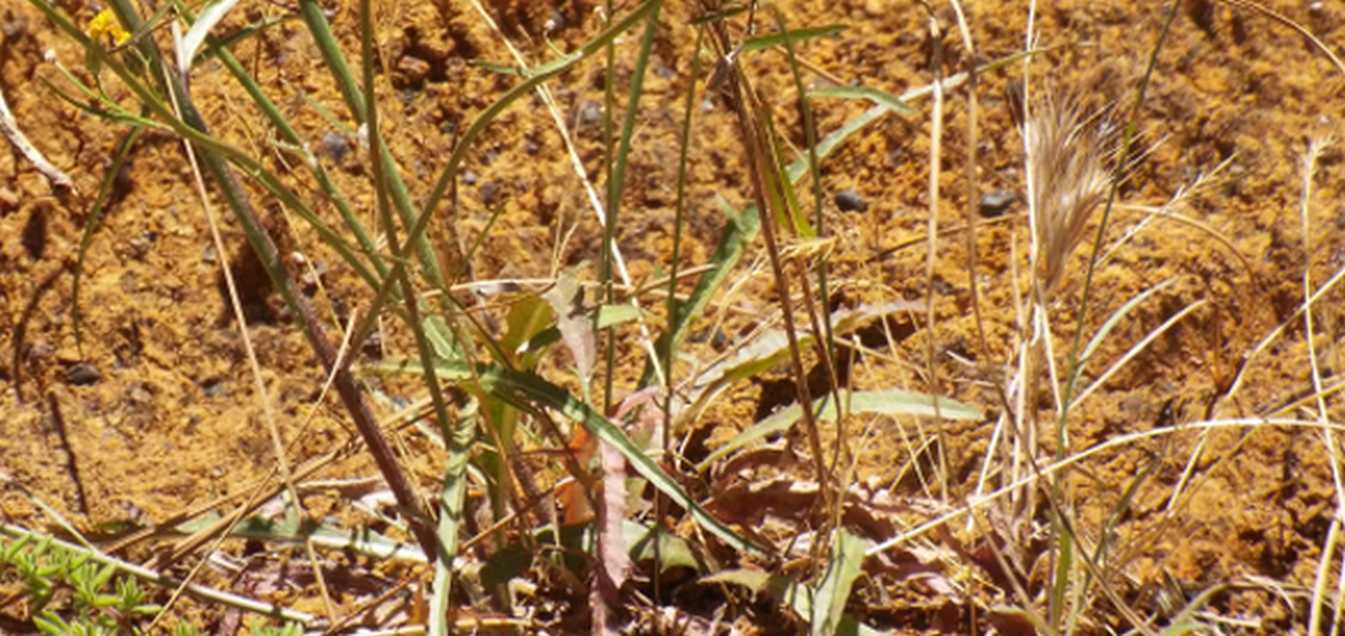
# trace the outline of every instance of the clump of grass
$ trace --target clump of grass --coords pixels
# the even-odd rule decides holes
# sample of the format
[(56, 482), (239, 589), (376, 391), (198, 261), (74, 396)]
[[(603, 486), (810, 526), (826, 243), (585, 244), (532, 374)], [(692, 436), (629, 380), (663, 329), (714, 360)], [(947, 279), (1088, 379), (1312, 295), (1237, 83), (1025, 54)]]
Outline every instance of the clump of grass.
[[(941, 122), (943, 93), (969, 77), (974, 91), (977, 69), (944, 79), (940, 73), (931, 88), (913, 90), (899, 99), (865, 87), (847, 86), (807, 90), (800, 73), (803, 63), (794, 51), (795, 44), (840, 30), (836, 25), (788, 30), (782, 17), (777, 19), (777, 32), (740, 39), (738, 26), (724, 23), (743, 12), (754, 25), (756, 5), (726, 7), (708, 1), (693, 22), (697, 29), (684, 123), (679, 131), (678, 202), (667, 294), (666, 323), (656, 342), (650, 332), (658, 326), (642, 317), (639, 294), (619, 295), (612, 275), (623, 273), (619, 249), (623, 229), (619, 214), (626, 186), (627, 162), (641, 117), (642, 81), (661, 31), (660, 0), (648, 0), (617, 14), (608, 2), (604, 29), (562, 57), (534, 65), (517, 55), (520, 80), (476, 117), (454, 142), (452, 152), (427, 198), (413, 196), (386, 136), (392, 129), (380, 126), (375, 88), (372, 3), (360, 2), (360, 67), (363, 83), (357, 81), (320, 5), (312, 0), (301, 2), (301, 13), (348, 105), (350, 127), (359, 126), (367, 140), (369, 182), (360, 184), (360, 192), (376, 196), (384, 246), (377, 246), (349, 209), (348, 201), (306, 149), (302, 151), (314, 183), (343, 215), (336, 225), (315, 214), (318, 206), (303, 199), (303, 190), (267, 171), (262, 161), (212, 136), (204, 126), (167, 101), (191, 105), (189, 86), (143, 74), (143, 63), (127, 59), (137, 48), (118, 52), (103, 50), (95, 39), (81, 38), (67, 18), (63, 23), (69, 35), (100, 57), (152, 112), (152, 118), (121, 118), (142, 127), (169, 130), (188, 140), (205, 155), (217, 155), (209, 176), (227, 194), (235, 189), (233, 170), (258, 182), (316, 230), (331, 249), (341, 254), (343, 262), (368, 285), (364, 299), (371, 300), (359, 326), (350, 330), (345, 349), (358, 351), (379, 317), (401, 318), (414, 341), (414, 355), (353, 368), (363, 375), (405, 373), (424, 382), (439, 430), (423, 429), (445, 451), (438, 495), (429, 507), (408, 487), (410, 504), (403, 504), (402, 519), (420, 544), (417, 562), (434, 564), (434, 577), (414, 591), (418, 603), (428, 596), (426, 617), (401, 619), (409, 629), (420, 618), (430, 633), (446, 633), (451, 629), (480, 629), (488, 619), (498, 626), (538, 626), (532, 618), (520, 619), (513, 584), (526, 581), (533, 567), (546, 568), (552, 582), (568, 585), (574, 599), (583, 599), (584, 581), (611, 581), (588, 596), (595, 633), (633, 628), (616, 617), (618, 608), (640, 608), (620, 591), (627, 578), (626, 568), (654, 561), (650, 576), (656, 606), (662, 605), (662, 594), (676, 599), (681, 581), (660, 579), (664, 569), (678, 568), (701, 575), (700, 584), (730, 584), (772, 594), (777, 603), (818, 634), (869, 630), (846, 608), (852, 590), (869, 583), (860, 577), (882, 557), (900, 558), (887, 550), (926, 534), (935, 527), (1001, 498), (1009, 499), (1029, 488), (1044, 495), (1049, 506), (1016, 505), (1022, 534), (1004, 533), (1004, 556), (995, 540), (988, 543), (1010, 577), (1023, 613), (1045, 633), (1071, 633), (1078, 627), (1096, 627), (1093, 616), (1105, 595), (1133, 626), (1142, 627), (1146, 622), (1117, 599), (1110, 587), (1126, 561), (1109, 542), (1115, 522), (1109, 520), (1097, 540), (1092, 539), (1096, 525), (1085, 523), (1074, 510), (1067, 480), (1055, 478), (1102, 446), (1071, 454), (1065, 433), (1070, 409), (1153, 338), (1147, 337), (1077, 395), (1072, 387), (1097, 347), (1130, 310), (1168, 285), (1164, 283), (1141, 293), (1110, 315), (1086, 346), (1082, 346), (1088, 295), (1085, 281), (1066, 390), (1060, 388), (1046, 302), (1065, 285), (1070, 262), (1091, 224), (1098, 227), (1098, 245), (1105, 236), (1106, 219), (1092, 224), (1093, 215), (1115, 192), (1115, 159), (1127, 153), (1114, 151), (1117, 136), (1104, 118), (1090, 117), (1078, 100), (1046, 100), (1023, 127), (1034, 246), (1033, 288), (1038, 294), (1030, 311), (1032, 330), (1017, 349), (1018, 374), (1004, 389), (1006, 408), (990, 444), (993, 449), (1011, 417), (1030, 418), (1033, 428), (1038, 424), (1036, 393), (1045, 393), (1039, 385), (1049, 376), (1058, 414), (1057, 461), (1038, 467), (1039, 449), (1034, 442), (1015, 444), (1004, 456), (987, 453), (985, 475), (1000, 472), (1005, 483), (991, 494), (878, 544), (851, 532), (842, 517), (849, 506), (850, 459), (838, 451), (848, 441), (842, 417), (874, 414), (978, 420), (979, 410), (952, 400), (897, 391), (855, 391), (841, 385), (830, 368), (830, 395), (812, 401), (804, 361), (812, 344), (822, 368), (832, 363), (839, 337), (862, 327), (852, 316), (883, 319), (901, 306), (829, 312), (826, 253), (814, 260), (799, 257), (801, 246), (818, 245), (833, 238), (824, 227), (822, 177), (817, 163), (848, 136), (887, 112), (914, 113), (906, 102), (932, 93), (937, 122)], [(530, 289), (511, 297), (502, 335), (473, 316), (489, 307), (465, 307), (449, 292), (451, 284), (470, 274), (471, 249), (456, 267), (436, 266), (428, 229), (436, 211), (447, 206), (450, 220), (458, 217), (455, 185), (459, 172), (496, 118), (534, 91), (554, 110), (546, 81), (565, 81), (562, 72), (606, 51), (604, 130), (607, 200), (601, 201), (577, 157), (576, 170), (603, 225), (603, 271), (598, 282), (604, 292), (601, 307), (586, 307), (577, 291), (582, 283), (567, 273), (552, 283), (552, 294)], [(708, 499), (687, 483), (698, 485), (702, 476), (687, 472), (670, 442), (670, 430), (689, 421), (729, 383), (746, 381), (787, 360), (792, 361), (799, 402), (748, 428), (702, 461), (696, 472), (712, 474), (715, 468), (747, 455), (742, 449), (805, 421), (821, 507), (833, 521), (810, 527), (805, 521), (796, 528), (807, 544), (801, 551), (768, 542), (770, 537), (748, 526), (740, 530), (715, 516), (707, 502), (718, 494), (711, 483)], [(737, 115), (755, 196), (750, 210), (732, 210), (716, 251), (686, 302), (678, 297), (685, 194), (702, 47), (716, 50), (716, 69), (723, 69), (733, 91), (724, 95)], [(725, 277), (759, 234), (768, 243), (778, 295), (778, 318), (787, 329), (736, 342), (736, 355), (678, 378), (676, 347), (713, 297), (721, 293)], [(631, 321), (640, 327), (640, 347), (649, 353), (643, 386), (656, 383), (665, 390), (662, 439), (655, 445), (630, 432), (621, 407), (609, 415), (625, 387), (614, 386), (621, 323)], [(788, 137), (772, 113), (770, 99), (753, 89), (753, 66), (740, 63), (743, 56), (757, 53), (781, 47), (787, 55), (803, 124), (808, 155), (788, 165)], [(306, 479), (304, 470), (281, 472), (292, 498), (294, 532), (227, 529), (221, 523), (219, 532), (277, 543), (306, 540), (311, 563), (320, 563), (313, 550), (320, 537), (304, 510), (295, 481)], [(336, 354), (315, 327), (313, 343), (355, 420), (373, 422), (371, 413), (344, 354)], [(876, 103), (875, 107), (819, 141), (809, 100), (821, 96), (867, 99)], [(583, 360), (594, 360), (595, 332), (607, 334), (601, 393), (590, 388), (590, 364), (578, 364), (574, 377), (542, 364), (551, 343), (562, 342), (573, 351), (586, 350)], [(223, 44), (212, 44), (215, 53), (294, 147), (307, 148), (302, 135), (293, 129)], [(560, 483), (539, 486), (523, 455), (538, 456), (529, 440), (549, 440), (553, 446), (539, 449), (564, 461), (569, 475)], [(624, 88), (616, 87), (614, 51), (620, 37), (642, 33), (632, 75)], [(725, 554), (776, 561), (791, 555), (806, 555), (813, 565), (811, 574), (798, 574), (807, 568), (784, 568), (772, 572), (736, 567)], [(304, 627), (329, 626), (333, 632), (354, 623), (396, 595), (396, 587), (341, 618), (331, 606), (325, 621), (313, 617)], [(271, 255), (269, 273), (284, 293), (287, 274), (263, 228), (249, 237), (255, 249)], [(531, 519), (544, 500), (565, 498), (565, 482), (575, 484), (575, 507), (566, 507), (567, 527), (559, 527), (555, 509)], [(398, 457), (379, 449), (380, 467), (397, 498), (402, 496), (397, 480), (405, 480)], [(468, 484), (488, 499), (490, 525), (483, 529), (469, 512)], [(806, 173), (813, 187), (815, 223), (810, 227), (796, 187)], [(794, 328), (790, 284), (802, 286), (801, 300), (811, 328)], [(634, 495), (654, 494), (654, 513), (626, 511), (625, 487)], [(1112, 518), (1122, 520), (1133, 494), (1153, 470), (1146, 467), (1127, 490)], [(182, 25), (204, 39), (212, 23), (199, 21), (180, 9)], [(1041, 527), (1043, 509), (1049, 509), (1055, 541), (1042, 542), (1031, 534)], [(385, 422), (361, 431), (372, 450), (384, 444)], [(824, 448), (816, 427), (835, 420), (836, 448)], [(246, 224), (253, 214), (240, 192), (230, 203), (233, 213)], [(145, 46), (144, 58), (153, 60), (151, 29), (141, 27), (136, 46)], [(459, 607), (489, 605), (497, 613), (455, 617)], [(80, 87), (110, 111), (119, 105), (94, 87)], [(690, 540), (668, 529), (694, 524), (703, 532)], [(990, 462), (999, 457), (1010, 457), (1009, 471), (990, 471)], [(181, 74), (190, 73), (193, 55), (189, 52), (178, 56)], [(1154, 337), (1198, 305), (1194, 304), (1151, 333)], [(931, 162), (931, 185), (938, 186), (938, 151)], [(590, 556), (588, 561), (544, 557), (561, 554)], [(617, 113), (618, 89), (625, 91), (626, 110)], [(574, 512), (581, 504), (598, 511), (587, 518)], [(283, 444), (276, 434), (278, 463), (285, 464)], [(41, 0), (32, 1), (42, 3), (55, 22), (64, 17)], [(930, 331), (934, 333), (933, 293), (928, 307)], [(421, 416), (408, 408), (397, 418), (413, 420)], [(78, 575), (105, 580), (104, 569)], [(481, 246), (489, 233), (484, 229), (471, 245)], [(458, 250), (458, 237), (452, 236), (443, 246)], [(937, 379), (932, 348), (928, 375)], [(314, 322), (308, 312), (295, 310), (304, 323)], [(817, 273), (817, 294), (810, 288), (811, 273)], [(28, 594), (40, 597), (43, 587), (36, 584)], [(929, 268), (932, 289), (934, 254), (931, 248)], [(675, 408), (684, 394), (691, 407)], [(638, 392), (620, 403), (637, 403)], [(135, 17), (123, 6), (123, 21)], [(321, 569), (315, 564), (315, 577), (321, 586)], [(931, 202), (939, 199), (937, 187), (932, 188)], [(1041, 563), (1050, 563), (1043, 581)], [(973, 153), (969, 174), (977, 172)], [(828, 467), (823, 460), (827, 453), (834, 457)], [(937, 223), (931, 223), (931, 235), (937, 235)], [(615, 451), (603, 457), (593, 450)], [(1044, 609), (1041, 600), (1047, 592), (1050, 596)], [(285, 299), (298, 306), (302, 298)], [(560, 117), (554, 117), (566, 138)], [(1099, 263), (1094, 255), (1089, 272)]]

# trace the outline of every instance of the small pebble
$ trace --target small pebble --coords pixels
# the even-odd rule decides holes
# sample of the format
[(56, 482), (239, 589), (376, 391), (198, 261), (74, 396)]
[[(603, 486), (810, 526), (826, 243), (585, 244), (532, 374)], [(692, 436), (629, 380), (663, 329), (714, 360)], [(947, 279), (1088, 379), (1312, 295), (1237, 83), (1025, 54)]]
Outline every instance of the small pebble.
[(65, 375), (66, 383), (77, 386), (85, 386), (94, 384), (101, 380), (101, 376), (97, 369), (92, 365), (87, 363), (78, 363), (66, 369)]
[(602, 117), (602, 106), (596, 102), (591, 101), (587, 101), (580, 107), (579, 116), (580, 122), (585, 125), (594, 125), (601, 121)]
[(462, 173), (462, 177), (463, 183), (470, 186), (476, 184), (478, 180), (478, 175), (474, 172), (469, 170)]
[(854, 190), (848, 189), (840, 192), (835, 195), (835, 202), (839, 209), (843, 211), (863, 212), (867, 210), (868, 204), (861, 195)]
[(128, 244), (134, 257), (139, 260), (143, 260), (151, 250), (154, 243), (158, 237), (157, 233), (153, 232), (145, 232), (131, 239)]
[(728, 343), (728, 339), (725, 333), (721, 329), (716, 329), (711, 338), (711, 345), (715, 350), (720, 351), (727, 347)]
[(6, 40), (12, 41), (17, 39), (26, 33), (28, 29), (27, 19), (22, 17), (11, 17), (6, 11), (6, 18), (0, 26), (0, 32), (3, 32)]
[(34, 360), (42, 360), (50, 357), (55, 354), (55, 349), (46, 340), (37, 340), (29, 346), (27, 353), (28, 358)]
[(150, 402), (153, 396), (152, 392), (148, 390), (143, 382), (139, 382), (132, 385), (127, 392), (126, 396), (131, 403), (144, 404)]
[(488, 207), (493, 206), (498, 199), (500, 187), (497, 181), (492, 180), (484, 183), (480, 188), (480, 192), (482, 203)]
[(361, 352), (368, 357), (375, 359), (382, 359), (383, 355), (383, 350), (381, 336), (377, 331), (373, 331), (365, 340), (361, 347)]
[(1002, 190), (998, 190), (984, 194), (981, 199), (979, 205), (979, 211), (982, 216), (990, 218), (1002, 216), (1017, 199), (1015, 194), (1011, 192)]
[(320, 143), (320, 151), (333, 161), (340, 162), (350, 150), (350, 144), (346, 137), (333, 131), (329, 131), (324, 134)]
[(397, 63), (397, 70), (400, 74), (403, 81), (409, 84), (414, 85), (422, 84), (430, 73), (432, 68), (430, 63), (417, 57), (409, 56), (403, 56)]
[(208, 397), (215, 397), (221, 394), (224, 388), (224, 383), (222, 379), (217, 377), (213, 377), (205, 381), (202, 385), (203, 392)]
[(552, 10), (551, 14), (544, 23), (543, 27), (545, 33), (549, 34), (566, 27), (567, 23), (565, 16), (560, 12), (556, 10)]

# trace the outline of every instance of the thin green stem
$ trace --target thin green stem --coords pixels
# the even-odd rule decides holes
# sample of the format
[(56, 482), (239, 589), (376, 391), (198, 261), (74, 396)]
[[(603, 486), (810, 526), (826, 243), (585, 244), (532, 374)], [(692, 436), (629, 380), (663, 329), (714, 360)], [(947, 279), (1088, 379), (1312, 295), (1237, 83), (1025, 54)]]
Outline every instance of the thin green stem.
[[(681, 307), (677, 299), (676, 291), (679, 274), (686, 205), (686, 190), (691, 131), (694, 117), (697, 93), (696, 86), (701, 73), (701, 56), (704, 40), (704, 28), (697, 28), (683, 118), (679, 140), (679, 155), (676, 180), (676, 194), (672, 249), (666, 307), (667, 325), (664, 333), (668, 336), (674, 334), (679, 323)], [(674, 363), (676, 347), (675, 338), (667, 337), (667, 346), (663, 348), (663, 367), (665, 371), (665, 397), (663, 409), (663, 423), (660, 444), (667, 457), (677, 457), (670, 452), (673, 402), (674, 398)], [(661, 600), (661, 541), (655, 540), (654, 590), (656, 602)], [(655, 497), (655, 532), (661, 531), (663, 515), (663, 497)]]

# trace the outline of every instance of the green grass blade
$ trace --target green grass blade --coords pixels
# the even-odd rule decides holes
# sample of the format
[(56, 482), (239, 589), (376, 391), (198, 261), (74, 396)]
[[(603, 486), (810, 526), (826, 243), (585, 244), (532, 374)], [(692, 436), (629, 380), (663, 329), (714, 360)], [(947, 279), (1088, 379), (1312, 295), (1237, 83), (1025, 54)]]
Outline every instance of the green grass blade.
[(747, 39), (741, 44), (741, 51), (746, 52), (758, 51), (815, 38), (835, 35), (845, 30), (847, 26), (840, 24), (834, 24), (816, 27), (808, 27), (792, 30), (779, 32)]
[(354, 76), (332, 33), (321, 6), (316, 0), (301, 0), (299, 4), (300, 13), (314, 38), (325, 65), (337, 78), (337, 87), (356, 121), (362, 123), (366, 120), (366, 110), (362, 87), (357, 84)]
[(634, 26), (659, 4), (660, 0), (646, 0), (623, 18), (584, 44), (576, 51), (544, 65), (534, 68), (531, 76), (505, 93), (484, 111), (468, 126), (441, 172), (432, 191), (422, 206), (423, 214), (413, 227), (408, 240), (413, 240), (424, 231), (425, 227), (447, 190), (449, 184), (469, 150), (484, 131), (497, 117), (516, 101), (532, 92), (536, 87), (582, 60), (602, 51), (606, 45)]
[(907, 116), (918, 114), (916, 110), (907, 104), (900, 98), (874, 88), (862, 86), (832, 86), (818, 87), (806, 92), (811, 97), (854, 99), (864, 99), (885, 107), (889, 110)]
[[(427, 563), (426, 555), (417, 546), (393, 539), (367, 528), (349, 529), (310, 520), (274, 520), (259, 516), (244, 517), (233, 526), (229, 534), (234, 537), (290, 544), (300, 544), (309, 541), (320, 547), (351, 551), (377, 559), (418, 563)], [(185, 537), (214, 526), (221, 516), (211, 513), (173, 527), (173, 531)]]
[[(609, 173), (607, 177), (606, 219), (603, 225), (603, 248), (600, 273), (600, 281), (606, 289), (606, 302), (610, 304), (616, 302), (612, 280), (616, 238), (620, 223), (621, 201), (625, 186), (628, 158), (641, 99), (643, 95), (643, 86), (655, 37), (658, 31), (658, 19), (662, 0), (655, 0), (647, 17), (632, 75), (616, 151), (609, 155)], [(616, 338), (609, 328), (606, 340), (606, 361), (604, 377), (603, 410), (611, 406), (615, 364)], [(614, 47), (607, 48), (607, 64), (606, 101), (610, 104), (613, 94), (613, 65)], [(610, 141), (610, 134), (604, 134), (605, 139)]]
[(614, 239), (620, 216), (621, 198), (624, 191), (628, 161), (640, 100), (643, 95), (643, 85), (657, 29), (661, 0), (653, 0), (653, 6), (648, 15), (637, 59), (632, 75), (627, 104), (623, 117), (621, 131), (617, 149), (614, 154), (611, 180), (608, 185), (606, 244), (609, 252)]
[[(660, 352), (674, 348), (685, 339), (692, 321), (700, 315), (741, 258), (747, 247), (755, 238), (760, 228), (760, 219), (754, 207), (741, 211), (734, 210), (722, 197), (717, 200), (728, 219), (710, 261), (711, 267), (698, 278), (696, 285), (686, 303), (677, 303), (677, 311), (671, 317), (671, 326), (660, 336), (657, 347)], [(641, 388), (647, 386), (655, 380), (655, 372), (651, 361), (646, 361), (640, 384)]]
[[(699, 406), (720, 387), (760, 374), (789, 359), (788, 335), (782, 328), (761, 333), (750, 342), (738, 346), (736, 353), (705, 370), (690, 391), (690, 401), (694, 406), (693, 411), (699, 410)], [(901, 301), (875, 306), (864, 305), (855, 309), (846, 309), (833, 312), (831, 319), (835, 333), (842, 334), (859, 329), (871, 321), (911, 307), (907, 301)], [(817, 335), (808, 330), (800, 329), (797, 334), (799, 347), (810, 346)]]
[(1130, 311), (1151, 296), (1174, 283), (1176, 279), (1169, 279), (1136, 295), (1111, 314), (1086, 345), (1079, 357), (1076, 373), (1081, 373), (1097, 348), (1104, 342), (1106, 337)]
[[(927, 394), (893, 389), (874, 391), (854, 391), (840, 389), (840, 399), (847, 403), (846, 415), (863, 414), (929, 417), (935, 417), (935, 398)], [(697, 470), (705, 471), (720, 459), (753, 442), (775, 433), (787, 430), (802, 416), (801, 405), (794, 404), (775, 413), (743, 431), (722, 446), (716, 449), (697, 466)], [(975, 407), (946, 398), (937, 398), (939, 416), (946, 419), (975, 421), (981, 419), (982, 413)], [(835, 399), (832, 395), (816, 399), (813, 408), (819, 421), (835, 419), (836, 409)]]
[[(327, 67), (331, 71), (352, 116), (358, 124), (369, 125), (371, 113), (366, 104), (373, 103), (373, 87), (357, 83), (321, 9), (316, 0), (301, 0), (301, 13), (316, 43)], [(399, 168), (386, 144), (370, 144), (378, 150), (375, 162), (381, 165), (378, 178), (387, 190), (403, 224), (409, 226), (418, 218), (423, 217), (412, 200)], [(431, 282), (445, 297), (449, 294), (446, 285), (447, 281), (432, 246), (422, 235), (408, 238), (407, 246), (414, 246), (421, 266)], [(449, 235), (446, 242), (460, 266), (465, 263), (457, 251), (460, 247), (454, 226), (450, 223), (447, 227)], [(405, 248), (396, 252), (394, 258), (403, 259), (408, 252)], [(394, 268), (393, 278), (384, 277), (385, 284), (400, 275), (398, 268)], [(370, 312), (381, 310), (381, 302), (376, 302)], [(381, 298), (386, 294), (380, 293), (376, 298)]]
[[(802, 620), (809, 621), (813, 610), (813, 593), (807, 586), (787, 576), (775, 575), (759, 570), (736, 569), (719, 572), (699, 579), (701, 584), (730, 584), (744, 587), (758, 594), (767, 594), (778, 603), (790, 609)], [(872, 628), (860, 623), (848, 614), (843, 614), (839, 622), (832, 633), (838, 636), (879, 636), (887, 633)]]
[(458, 426), (451, 431), (448, 441), (448, 455), (444, 483), (439, 495), (440, 518), (436, 528), (440, 552), (435, 562), (435, 573), (431, 589), (429, 634), (449, 634), (448, 618), (453, 578), (454, 557), (458, 550), (459, 530), (465, 520), (465, 505), (467, 489), (467, 470), (473, 433), (472, 427), (468, 426), (466, 418), (462, 418)]
[(194, 65), (218, 56), (221, 51), (231, 49), (235, 46), (274, 27), (294, 18), (292, 13), (271, 18), (264, 18), (254, 23), (239, 28), (224, 34), (207, 38), (205, 48), (198, 54), (193, 62)]
[(847, 600), (854, 582), (862, 572), (862, 564), (870, 542), (854, 535), (842, 528), (835, 533), (832, 552), (824, 578), (818, 588), (814, 599), (810, 632), (814, 636), (828, 636), (839, 632)]
[(80, 295), (83, 269), (85, 260), (94, 235), (100, 229), (118, 175), (127, 163), (130, 151), (143, 129), (137, 125), (124, 133), (113, 154), (112, 160), (104, 174), (96, 197), (82, 232), (75, 266), (72, 276), (72, 319), (77, 348), (83, 356), (82, 343), (82, 315), (80, 309)]
[(690, 21), (690, 25), (694, 27), (700, 27), (710, 23), (726, 19), (739, 14), (747, 10), (747, 6), (742, 4), (729, 4), (718, 9), (709, 11), (696, 16)]

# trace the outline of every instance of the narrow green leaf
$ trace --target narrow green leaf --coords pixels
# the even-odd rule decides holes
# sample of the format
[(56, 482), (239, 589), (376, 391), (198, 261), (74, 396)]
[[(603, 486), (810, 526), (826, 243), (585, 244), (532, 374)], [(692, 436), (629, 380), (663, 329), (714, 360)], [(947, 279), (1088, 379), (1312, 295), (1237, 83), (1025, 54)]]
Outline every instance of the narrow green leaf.
[[(613, 305), (603, 305), (598, 308), (597, 321), (596, 325), (599, 330), (637, 320), (640, 314), (638, 309), (628, 304), (615, 304)], [(553, 326), (539, 332), (527, 342), (525, 350), (530, 353), (535, 352), (540, 352), (561, 339), (561, 332), (557, 327)]]
[(747, 9), (746, 5), (738, 4), (731, 4), (723, 7), (717, 10), (710, 11), (699, 15), (695, 17), (690, 21), (690, 25), (694, 27), (729, 18), (739, 14), (743, 12)]
[(838, 632), (846, 604), (854, 582), (861, 573), (865, 552), (872, 543), (850, 533), (842, 528), (835, 533), (832, 552), (825, 575), (814, 600), (811, 628), (812, 636), (828, 636)]
[(293, 14), (286, 14), (265, 19), (246, 25), (217, 37), (207, 37), (204, 50), (198, 53), (192, 64), (195, 65), (218, 56), (222, 50), (231, 49), (242, 42), (286, 21), (294, 18)]
[[(880, 415), (934, 417), (936, 399), (930, 395), (899, 390), (861, 391), (852, 392), (847, 389), (840, 389), (841, 399), (847, 402), (847, 414), (876, 414)], [(738, 449), (766, 436), (789, 429), (803, 415), (800, 405), (794, 404), (775, 413), (741, 432), (723, 446), (713, 452), (696, 467), (703, 472), (718, 460)], [(938, 414), (945, 419), (966, 420), (980, 420), (981, 412), (973, 406), (946, 398), (937, 398)], [(835, 420), (835, 400), (830, 396), (815, 399), (814, 410), (819, 421)]]
[(684, 539), (668, 532), (652, 528), (630, 519), (624, 519), (623, 524), (623, 531), (626, 536), (626, 542), (630, 549), (630, 558), (636, 562), (652, 561), (656, 552), (655, 542), (660, 560), (660, 573), (681, 567), (691, 569), (699, 572), (703, 570), (701, 562), (691, 544)]
[(1174, 283), (1176, 279), (1169, 279), (1136, 295), (1111, 314), (1086, 345), (1078, 360), (1077, 373), (1081, 373), (1093, 354), (1117, 324), (1138, 305), (1151, 296)]
[[(813, 593), (808, 587), (786, 576), (774, 575), (758, 570), (737, 569), (724, 571), (699, 579), (702, 584), (726, 583), (744, 587), (756, 593), (767, 593), (777, 602), (790, 608), (801, 620), (808, 621), (812, 615), (813, 601)], [(862, 624), (846, 613), (840, 620), (833, 633), (839, 636), (879, 636), (885, 633)]]
[(787, 42), (795, 43), (809, 39), (834, 35), (839, 33), (846, 29), (846, 25), (838, 24), (834, 24), (816, 27), (808, 27), (754, 37), (745, 40), (741, 46), (743, 52), (757, 51), (783, 45)]
[(840, 86), (833, 85), (811, 89), (808, 93), (810, 97), (824, 97), (848, 99), (865, 99), (886, 107), (890, 110), (905, 115), (914, 115), (918, 112), (899, 98), (883, 91), (869, 87), (861, 86)]
[(444, 621), (450, 613), (450, 591), (452, 587), (454, 564), (459, 542), (459, 529), (464, 520), (467, 485), (467, 469), (473, 429), (461, 417), (457, 426), (452, 431), (448, 446), (448, 456), (443, 487), (439, 497), (440, 516), (436, 531), (440, 553), (435, 560), (435, 573), (431, 589), (430, 609), (431, 615), (445, 618), (431, 620), (431, 633), (448, 633), (449, 629)]
[[(736, 381), (755, 376), (772, 368), (788, 359), (789, 355), (787, 334), (782, 330), (772, 330), (761, 334), (748, 343), (739, 345), (736, 354), (708, 368), (698, 379), (690, 394), (691, 412), (696, 412), (721, 388)], [(855, 309), (846, 309), (833, 312), (830, 317), (834, 334), (843, 334), (859, 329), (874, 319), (914, 307), (910, 302), (900, 301), (877, 306), (865, 305)], [(800, 329), (797, 335), (799, 347), (810, 346), (815, 336), (810, 330)]]
[[(326, 524), (307, 522), (295, 524), (255, 516), (242, 519), (234, 528), (230, 536), (268, 541), (288, 543), (298, 543), (312, 541), (315, 545), (361, 553), (375, 558), (424, 563), (427, 557), (417, 546), (389, 538), (368, 528), (344, 529)], [(176, 532), (188, 535), (211, 526), (219, 519), (219, 515), (206, 515), (173, 527)]]
[(112, 160), (104, 172), (95, 201), (88, 216), (81, 236), (72, 283), (72, 318), (77, 348), (82, 351), (82, 322), (79, 301), (84, 263), (94, 235), (100, 228), (118, 176), (129, 160), (130, 151), (143, 129), (137, 126), (125, 132), (122, 136), (114, 152)]

